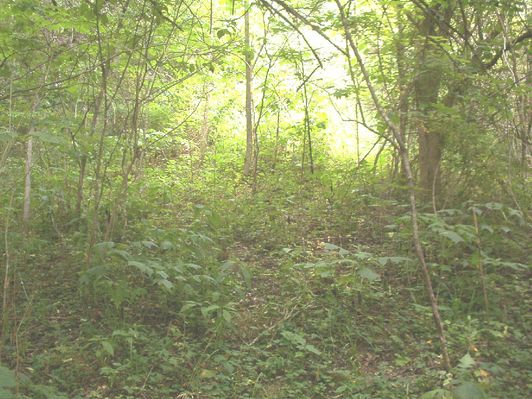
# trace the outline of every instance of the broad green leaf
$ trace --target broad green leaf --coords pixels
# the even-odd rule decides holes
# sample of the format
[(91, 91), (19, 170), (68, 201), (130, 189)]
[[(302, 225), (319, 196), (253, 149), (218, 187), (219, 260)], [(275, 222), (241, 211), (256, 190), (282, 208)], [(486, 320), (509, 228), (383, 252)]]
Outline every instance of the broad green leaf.
[(355, 254), (354, 253), (354, 257), (359, 260), (366, 260), (372, 257), (373, 255), (369, 253), (365, 252), (359, 252)]
[(227, 323), (230, 323), (232, 319), (232, 315), (229, 311), (224, 309), (222, 312), (222, 315), (224, 319)]
[(224, 28), (225, 29), (222, 29), (218, 30), (216, 34), (219, 39), (223, 37), (225, 35), (230, 33), (229, 30)]
[(358, 272), (359, 276), (371, 282), (380, 280), (380, 276), (372, 269), (368, 267), (364, 267), (358, 270)]
[(149, 276), (153, 275), (154, 271), (152, 267), (149, 266), (144, 263), (138, 261), (130, 260), (129, 262), (128, 260), (128, 265), (134, 267), (143, 273)]
[(101, 345), (105, 352), (107, 352), (109, 355), (114, 356), (114, 349), (111, 343), (107, 341), (101, 341)]
[(481, 224), (480, 227), (480, 229), (484, 231), (488, 231), (489, 233), (493, 233), (494, 231), (494, 229), (489, 225), (485, 224)]
[(16, 382), (15, 375), (13, 371), (5, 367), (0, 365), (0, 388), (10, 388), (15, 386)]
[(420, 399), (450, 399), (452, 398), (451, 394), (452, 395), (450, 391), (443, 389), (437, 389), (427, 392), (420, 397)]
[(328, 251), (339, 251), (337, 252), (341, 255), (346, 255), (350, 253), (349, 251), (341, 247), (331, 243), (324, 243), (324, 249)]
[(170, 281), (166, 279), (162, 279), (158, 281), (158, 284), (162, 286), (167, 290), (169, 291), (174, 288), (174, 284)]
[(15, 397), (13, 393), (3, 389), (0, 384), (0, 398), (5, 399), (14, 399)]
[(499, 210), (503, 209), (503, 204), (494, 202), (490, 202), (483, 205), (488, 209), (493, 210)]
[(124, 250), (113, 249), (109, 252), (109, 256), (115, 255), (116, 256), (126, 261), (128, 261), (129, 257), (129, 253), (128, 252)]
[(471, 382), (463, 382), (453, 390), (453, 399), (486, 399), (487, 397), (483, 390), (476, 384)]
[(440, 229), (439, 234), (449, 239), (454, 243), (456, 244), (460, 242), (464, 242), (464, 240), (460, 235), (453, 231), (449, 230), (441, 230)]
[(174, 247), (173, 243), (167, 240), (165, 240), (161, 242), (160, 247), (161, 250), (166, 251), (173, 249)]

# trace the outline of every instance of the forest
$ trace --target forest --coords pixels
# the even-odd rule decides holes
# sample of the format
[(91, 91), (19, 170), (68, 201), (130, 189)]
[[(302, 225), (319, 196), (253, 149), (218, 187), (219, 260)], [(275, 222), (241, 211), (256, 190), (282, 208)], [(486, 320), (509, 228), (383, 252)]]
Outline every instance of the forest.
[(531, 288), (532, 168), (532, 4), (526, 0), (0, 0), (0, 399), (523, 399), (532, 396)]

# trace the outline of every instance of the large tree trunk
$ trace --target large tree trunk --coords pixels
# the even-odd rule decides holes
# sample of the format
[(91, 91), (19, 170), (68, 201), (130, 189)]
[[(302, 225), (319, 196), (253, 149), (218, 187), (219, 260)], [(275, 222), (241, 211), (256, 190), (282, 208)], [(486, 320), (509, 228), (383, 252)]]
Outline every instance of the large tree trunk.
[[(440, 165), (442, 156), (443, 142), (441, 132), (436, 128), (431, 120), (435, 105), (438, 101), (440, 88), (444, 68), (438, 60), (440, 55), (437, 46), (430, 38), (439, 34), (438, 23), (435, 16), (441, 15), (442, 9), (433, 8), (425, 17), (419, 26), (420, 43), (417, 52), (417, 75), (414, 82), (415, 98), (419, 115), (417, 123), (419, 175), (418, 185), (421, 189), (421, 197), (425, 199), (437, 196), (440, 190)], [(443, 14), (448, 17), (448, 12)]]

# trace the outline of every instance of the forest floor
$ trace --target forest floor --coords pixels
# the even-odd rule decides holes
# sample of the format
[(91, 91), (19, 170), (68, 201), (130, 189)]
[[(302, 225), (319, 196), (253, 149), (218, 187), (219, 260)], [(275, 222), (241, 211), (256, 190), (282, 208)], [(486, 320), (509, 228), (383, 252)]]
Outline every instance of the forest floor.
[(417, 264), (413, 261), (402, 205), (367, 195), (348, 198), (331, 205), (323, 191), (244, 199), (195, 207), (187, 224), (142, 227), (136, 237), (97, 245), (94, 263), (87, 271), (83, 248), (75, 234), (58, 237), (53, 245), (47, 240), (32, 238), (33, 251), (13, 256), (17, 277), (10, 345), (4, 346), (8, 365), (19, 370), (20, 398), (164, 399), (183, 398), (407, 398), (448, 398), (452, 390), (455, 398), (523, 398), (531, 396), (531, 355), (528, 336), (530, 302), (528, 269), (518, 266), (527, 259), (526, 249), (512, 255), (512, 263), (489, 273), (490, 313), (484, 311), (477, 270), (457, 263), (460, 257), (470, 257), (473, 250), (463, 243), (428, 247), (428, 255), (436, 269), (435, 285), (446, 325), (454, 369), (448, 372), (443, 369), (440, 350)]

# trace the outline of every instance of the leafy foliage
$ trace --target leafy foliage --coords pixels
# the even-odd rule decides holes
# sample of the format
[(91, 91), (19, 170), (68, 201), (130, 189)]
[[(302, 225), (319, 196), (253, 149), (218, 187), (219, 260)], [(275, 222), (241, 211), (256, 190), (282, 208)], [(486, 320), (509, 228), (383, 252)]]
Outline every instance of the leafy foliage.
[[(98, 0), (5, 0), (0, 8), (0, 227), (2, 302), (0, 341), (0, 398), (42, 399), (217, 398), (332, 398), (517, 399), (531, 396), (530, 307), (530, 119), (528, 3), (521, 1), (302, 1), (214, 2)], [(246, 137), (243, 106), (245, 69), (251, 70), (253, 157), (249, 173), (243, 174)], [(434, 307), (441, 313), (443, 334), (433, 327)], [(249, 50), (244, 37), (244, 14), (251, 21)], [(441, 337), (446, 338), (452, 367), (446, 368)], [(421, 274), (419, 246), (426, 260), (428, 276)], [(405, 148), (390, 134), (393, 126), (400, 132)], [(414, 181), (404, 174), (410, 162)], [(427, 279), (435, 295), (427, 298)]]

